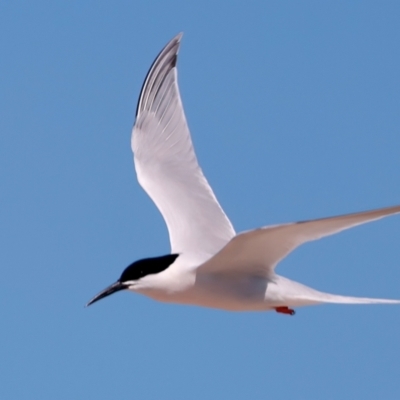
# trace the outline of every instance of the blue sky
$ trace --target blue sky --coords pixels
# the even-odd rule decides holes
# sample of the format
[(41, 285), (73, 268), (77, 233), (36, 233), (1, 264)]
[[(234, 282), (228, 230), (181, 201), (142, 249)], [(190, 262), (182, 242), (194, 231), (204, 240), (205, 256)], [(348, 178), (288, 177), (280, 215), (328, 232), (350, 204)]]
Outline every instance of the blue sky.
[[(185, 32), (179, 59), (179, 83), (198, 158), (211, 185), (237, 231), (269, 224), (308, 219), (400, 204), (400, 51), (400, 3), (395, 1), (305, 2), (132, 1), (32, 2), (21, 1), (0, 3), (0, 243), (1, 287), (0, 296), (0, 397), (4, 399), (201, 399), (205, 398), (256, 399), (398, 399), (400, 395), (400, 308), (395, 306), (320, 306), (299, 309), (295, 317), (266, 313), (234, 313), (191, 307), (166, 305), (129, 293), (119, 293), (87, 309), (82, 306), (97, 292), (115, 280), (127, 265), (138, 258), (169, 253), (168, 234), (159, 212), (136, 182), (130, 147), (130, 135), (138, 94), (149, 66), (164, 44), (178, 32)], [(325, 291), (352, 295), (400, 298), (400, 217), (392, 217), (301, 247), (282, 262), (277, 272)]]

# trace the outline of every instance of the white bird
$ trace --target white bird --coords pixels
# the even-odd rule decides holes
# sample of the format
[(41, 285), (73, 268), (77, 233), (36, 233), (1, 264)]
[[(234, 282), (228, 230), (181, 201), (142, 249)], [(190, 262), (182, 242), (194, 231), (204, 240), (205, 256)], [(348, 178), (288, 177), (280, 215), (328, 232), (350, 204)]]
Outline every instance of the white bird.
[(359, 304), (384, 303), (399, 304), (400, 300), (377, 299), (342, 296), (321, 292), (276, 274), (274, 269), (280, 261), (300, 245), (344, 230), (400, 212), (400, 206), (328, 218), (265, 227), (236, 234), (234, 228), (219, 204), (198, 163), (193, 147), (180, 96), (177, 80), (177, 56), (182, 36), (180, 33), (168, 43), (154, 61), (145, 79), (139, 98), (131, 142), (138, 181), (154, 202), (165, 219), (171, 243), (171, 254), (137, 261), (128, 266), (117, 281), (95, 296), (87, 306), (115, 292), (126, 289), (165, 302), (195, 305), (235, 311), (272, 310), (293, 316), (295, 307), (325, 303), (344, 303)]

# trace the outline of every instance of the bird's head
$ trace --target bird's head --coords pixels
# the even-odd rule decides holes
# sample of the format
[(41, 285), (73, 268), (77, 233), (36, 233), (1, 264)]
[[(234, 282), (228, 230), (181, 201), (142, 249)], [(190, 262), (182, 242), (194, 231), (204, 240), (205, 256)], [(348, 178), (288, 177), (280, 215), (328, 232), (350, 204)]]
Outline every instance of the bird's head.
[(88, 306), (101, 299), (121, 290), (130, 289), (134, 289), (138, 282), (143, 278), (148, 275), (160, 273), (166, 269), (175, 261), (179, 254), (164, 255), (166, 256), (142, 259), (134, 262), (127, 267), (122, 273), (119, 279), (92, 298), (85, 306)]

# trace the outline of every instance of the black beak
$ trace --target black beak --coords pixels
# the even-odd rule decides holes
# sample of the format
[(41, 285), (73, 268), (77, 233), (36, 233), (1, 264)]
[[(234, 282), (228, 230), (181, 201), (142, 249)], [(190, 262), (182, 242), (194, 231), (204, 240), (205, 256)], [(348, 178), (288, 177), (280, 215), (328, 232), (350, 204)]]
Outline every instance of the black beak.
[(127, 285), (118, 281), (117, 281), (99, 293), (88, 302), (85, 307), (89, 306), (95, 302), (116, 292), (122, 290), (127, 289)]

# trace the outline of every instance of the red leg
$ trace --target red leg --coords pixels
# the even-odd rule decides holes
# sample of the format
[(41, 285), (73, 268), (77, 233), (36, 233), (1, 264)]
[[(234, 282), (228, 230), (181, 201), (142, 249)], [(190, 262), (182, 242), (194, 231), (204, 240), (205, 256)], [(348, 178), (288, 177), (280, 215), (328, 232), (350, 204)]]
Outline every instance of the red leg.
[(282, 307), (277, 307), (275, 308), (276, 312), (290, 315), (294, 315), (295, 313), (295, 311), (294, 310), (289, 308), (286, 306), (280, 306)]

